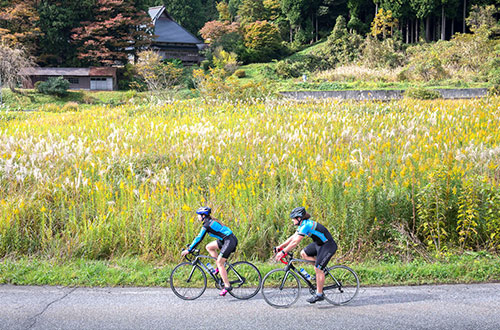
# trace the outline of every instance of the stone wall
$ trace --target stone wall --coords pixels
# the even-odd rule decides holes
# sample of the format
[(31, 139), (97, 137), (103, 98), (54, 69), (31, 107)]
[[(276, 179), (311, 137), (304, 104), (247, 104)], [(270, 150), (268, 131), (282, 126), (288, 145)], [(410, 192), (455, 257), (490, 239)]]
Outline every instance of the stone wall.
[[(343, 99), (366, 100), (386, 100), (399, 99), (403, 97), (404, 90), (345, 90), (343, 91), (304, 91), (284, 92), (280, 92), (280, 94), (287, 98), (298, 99), (315, 99), (328, 98)], [(433, 89), (440, 93), (442, 98), (447, 99), (461, 99), (481, 97), (485, 96), (487, 93), (487, 88), (472, 88), (468, 89)]]

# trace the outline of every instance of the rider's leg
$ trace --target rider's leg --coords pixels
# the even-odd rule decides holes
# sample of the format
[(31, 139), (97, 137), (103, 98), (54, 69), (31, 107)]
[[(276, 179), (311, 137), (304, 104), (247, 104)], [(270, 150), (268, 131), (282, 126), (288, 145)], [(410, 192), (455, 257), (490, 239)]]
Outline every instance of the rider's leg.
[(216, 258), (218, 257), (218, 252), (217, 252), (219, 248), (216, 240), (212, 242), (207, 244), (206, 247), (207, 250), (211, 257)]
[(229, 280), (228, 279), (227, 272), (224, 266), (225, 262), (226, 262), (227, 258), (225, 258), (221, 255), (219, 255), (217, 259), (216, 264), (219, 270), (219, 273), (223, 281), (226, 288), (229, 288), (230, 286)]
[(306, 252), (304, 248), (300, 253), (302, 259), (308, 260), (314, 262), (316, 261), (316, 256), (309, 256)]
[(315, 266), (316, 278), (317, 290), (317, 294), (323, 294), (323, 290), (325, 279), (325, 273), (320, 268), (316, 267)]

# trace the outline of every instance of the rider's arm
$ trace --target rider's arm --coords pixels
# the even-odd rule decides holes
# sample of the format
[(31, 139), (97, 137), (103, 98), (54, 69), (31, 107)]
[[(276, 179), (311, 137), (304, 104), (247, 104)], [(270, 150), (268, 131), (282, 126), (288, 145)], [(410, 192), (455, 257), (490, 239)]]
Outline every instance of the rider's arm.
[(303, 238), (304, 236), (301, 235), (297, 233), (296, 233), (289, 238), (290, 242), (284, 247), (282, 251), (285, 254), (289, 252), (295, 248), (300, 242)]
[(188, 251), (191, 252), (202, 240), (206, 234), (207, 232), (206, 228), (203, 226), (200, 231), (197, 237), (195, 237), (195, 238), (191, 244), (188, 248)]
[(285, 242), (278, 246), (277, 245), (278, 250), (282, 250), (285, 247), (291, 242), (295, 235), (291, 235)]

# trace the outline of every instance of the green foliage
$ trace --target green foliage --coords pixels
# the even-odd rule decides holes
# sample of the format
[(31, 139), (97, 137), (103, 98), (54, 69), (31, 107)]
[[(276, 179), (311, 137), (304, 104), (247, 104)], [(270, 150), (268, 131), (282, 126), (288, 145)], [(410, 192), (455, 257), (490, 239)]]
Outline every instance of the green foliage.
[(183, 72), (182, 68), (178, 68), (178, 63), (170, 62), (164, 62), (160, 55), (153, 51), (143, 51), (138, 54), (139, 59), (135, 67), (137, 73), (145, 82), (149, 90), (155, 92), (166, 91), (179, 84)]
[(62, 77), (49, 77), (47, 80), (37, 85), (37, 91), (43, 94), (55, 95), (61, 97), (67, 96), (70, 83)]
[(265, 82), (251, 82), (240, 84), (235, 76), (228, 77), (227, 73), (224, 69), (215, 67), (217, 68), (210, 68), (208, 73), (204, 73), (203, 70), (198, 69), (193, 71), (193, 80), (194, 78), (196, 88), (204, 100), (209, 100), (252, 101), (258, 98), (266, 98), (273, 94)]
[(237, 70), (234, 73), (235, 76), (239, 78), (244, 78), (246, 75), (246, 71), (241, 69)]
[(425, 88), (419, 87), (408, 88), (404, 93), (404, 97), (425, 100), (437, 99), (437, 98), (441, 97), (440, 93), (438, 91), (430, 90)]
[(434, 247), (436, 252), (440, 253), (448, 249), (447, 240), (450, 235), (450, 231), (447, 214), (450, 208), (450, 188), (446, 179), (446, 175), (444, 169), (430, 174), (429, 183), (421, 189), (417, 196), (417, 201), (416, 208), (419, 223), (417, 231), (422, 237), (425, 244), (430, 247)]
[(248, 49), (247, 59), (251, 62), (264, 62), (277, 57), (281, 54), (283, 48), (281, 42), (282, 42), (279, 30), (274, 24), (266, 21), (259, 21), (247, 24), (244, 28), (244, 39), (245, 45)]
[(409, 62), (405, 68), (405, 75), (415, 80), (421, 81), (440, 80), (448, 77), (448, 73), (444, 67), (439, 53), (432, 49), (432, 46), (426, 45), (419, 46), (408, 49), (409, 57), (410, 55)]
[(324, 45), (315, 52), (316, 55), (324, 58), (332, 66), (339, 64), (344, 64), (352, 62), (358, 59), (360, 52), (359, 50), (362, 42), (361, 36), (355, 33), (349, 33), (346, 26), (346, 22), (343, 16), (337, 17), (335, 26)]
[(381, 40), (375, 38), (367, 37), (364, 41), (362, 47), (361, 62), (366, 66), (371, 67), (394, 68), (403, 65), (405, 61), (405, 57), (402, 44), (399, 40), (392, 38), (388, 38)]
[(457, 231), (458, 233), (460, 243), (462, 248), (470, 248), (477, 243), (478, 234), (479, 212), (479, 197), (475, 190), (474, 183), (468, 178), (463, 184), (461, 193), (458, 199)]
[(61, 108), (61, 112), (77, 112), (80, 110), (79, 107), (78, 103), (74, 102), (68, 102)]
[(393, 37), (394, 31), (398, 25), (398, 20), (394, 18), (391, 10), (384, 10), (384, 8), (380, 8), (373, 21), (371, 25), (371, 36), (377, 38), (382, 37), (380, 38), (385, 39), (389, 36)]

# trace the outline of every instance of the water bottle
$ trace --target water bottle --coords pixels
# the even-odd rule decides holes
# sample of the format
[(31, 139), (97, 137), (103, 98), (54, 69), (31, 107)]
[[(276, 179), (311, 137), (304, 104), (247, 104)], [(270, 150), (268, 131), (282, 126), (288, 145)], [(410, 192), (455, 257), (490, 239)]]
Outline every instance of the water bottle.
[(210, 263), (207, 263), (206, 265), (209, 270), (211, 274), (214, 274), (215, 273), (215, 269), (213, 267)]
[(304, 268), (301, 268), (300, 271), (302, 274), (306, 279), (310, 280), (311, 277)]

